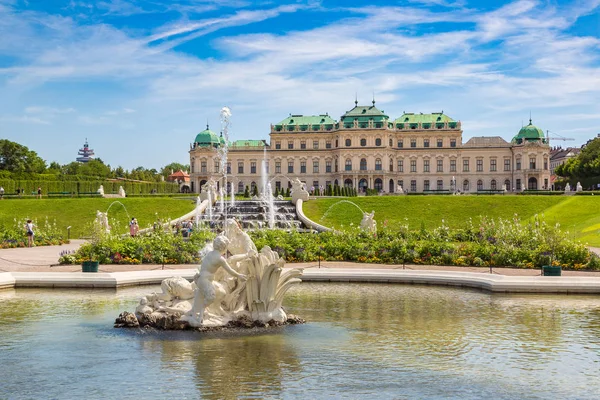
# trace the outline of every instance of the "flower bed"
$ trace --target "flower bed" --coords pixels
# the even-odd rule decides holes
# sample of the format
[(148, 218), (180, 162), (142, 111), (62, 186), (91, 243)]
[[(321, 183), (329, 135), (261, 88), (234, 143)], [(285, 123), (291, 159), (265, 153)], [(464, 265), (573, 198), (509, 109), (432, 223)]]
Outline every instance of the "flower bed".
[[(63, 236), (57, 227), (55, 222), (50, 223), (47, 218), (40, 222), (33, 220), (35, 236), (34, 237), (34, 246), (57, 245), (64, 244), (69, 242)], [(18, 220), (15, 218), (12, 226), (0, 226), (0, 249), (23, 247), (27, 247), (27, 238), (25, 229), (26, 219)]]

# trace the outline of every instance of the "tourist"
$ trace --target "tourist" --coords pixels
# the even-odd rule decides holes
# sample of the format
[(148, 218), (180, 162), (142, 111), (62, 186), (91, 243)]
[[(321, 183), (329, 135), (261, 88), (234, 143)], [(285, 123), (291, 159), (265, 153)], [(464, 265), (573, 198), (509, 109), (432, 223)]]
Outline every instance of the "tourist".
[(42, 197), (42, 191), (41, 187), (38, 187), (37, 191), (38, 199), (41, 199)]
[(139, 230), (139, 226), (136, 218), (132, 217), (131, 221), (130, 222), (130, 233), (131, 237), (135, 237), (137, 234)]
[(3, 198), (4, 193), (4, 189), (1, 185), (0, 188), (0, 200), (4, 199)]
[(34, 224), (33, 226), (32, 220), (28, 219), (25, 225), (26, 234), (28, 239), (28, 247), (33, 247), (34, 243), (34, 230), (33, 232)]

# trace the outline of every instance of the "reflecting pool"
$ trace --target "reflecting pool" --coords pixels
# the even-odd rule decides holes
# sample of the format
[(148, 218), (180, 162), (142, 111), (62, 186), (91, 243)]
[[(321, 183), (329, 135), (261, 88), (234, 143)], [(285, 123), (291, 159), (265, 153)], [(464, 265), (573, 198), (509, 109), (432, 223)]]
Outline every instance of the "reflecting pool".
[(121, 311), (134, 309), (141, 295), (154, 291), (160, 291), (160, 287), (138, 287), (113, 291), (91, 290), (0, 290), (0, 398), (126, 398), (362, 398), (548, 399), (600, 399), (600, 298), (596, 296), (501, 295), (454, 288), (389, 285), (303, 283), (289, 292), (284, 303), (288, 310), (307, 319), (307, 324), (247, 335), (233, 333), (204, 335), (192, 332), (166, 332), (114, 329), (111, 324)]

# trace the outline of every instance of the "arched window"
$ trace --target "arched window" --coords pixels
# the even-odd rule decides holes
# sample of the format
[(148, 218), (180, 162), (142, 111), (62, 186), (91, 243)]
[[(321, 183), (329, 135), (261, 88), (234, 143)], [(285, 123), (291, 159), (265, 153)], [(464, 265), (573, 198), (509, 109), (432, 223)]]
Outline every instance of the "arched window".
[(375, 164), (375, 170), (380, 170), (378, 171), (382, 170), (382, 163), (381, 159), (376, 159)]
[(376, 138), (375, 144), (377, 145), (375, 146), (381, 146), (382, 142), (381, 138)]
[(366, 146), (367, 142), (366, 143), (366, 138), (365, 140), (364, 138), (360, 140), (360, 144), (362, 147)]
[(511, 185), (510, 180), (506, 179), (504, 183), (505, 187), (506, 190), (509, 191), (511, 190)]
[(359, 191), (364, 193), (368, 187), (368, 183), (366, 179), (365, 180), (364, 178), (359, 181)]
[(389, 181), (389, 193), (394, 193), (395, 189), (394, 191), (394, 181), (395, 180), (391, 179)]
[(351, 139), (346, 139), (345, 142), (346, 147), (350, 147), (351, 145)]
[(348, 171), (352, 171), (352, 160), (350, 159), (346, 159), (345, 164), (345, 170)]
[(250, 189), (251, 194), (253, 193), (256, 187), (256, 183), (255, 182), (251, 182)]
[(393, 139), (390, 138), (389, 141), (389, 146), (392, 147), (393, 147)]
[(483, 190), (483, 182), (482, 180), (478, 180), (477, 183), (477, 190), (479, 191)]
[(238, 188), (237, 192), (239, 193), (243, 193), (244, 191), (244, 184), (241, 180), (239, 183), (238, 181)]
[(367, 160), (364, 158), (363, 157), (360, 161), (360, 170), (367, 170)]
[(497, 185), (496, 180), (493, 179), (490, 184), (491, 191), (492, 190), (497, 190)]
[(394, 160), (392, 159), (390, 159), (389, 164), (389, 171), (392, 172), (393, 172), (393, 170)]
[(383, 183), (381, 179), (380, 178), (376, 178), (374, 182), (374, 189), (378, 192), (384, 191), (383, 190)]
[(344, 186), (350, 188), (351, 188), (353, 184), (352, 179), (345, 179), (344, 182)]
[(528, 189), (531, 190), (537, 190), (538, 188), (537, 178), (531, 177), (528, 181)]
[(464, 180), (463, 183), (463, 192), (468, 192), (470, 189), (469, 185), (469, 181), (468, 180)]

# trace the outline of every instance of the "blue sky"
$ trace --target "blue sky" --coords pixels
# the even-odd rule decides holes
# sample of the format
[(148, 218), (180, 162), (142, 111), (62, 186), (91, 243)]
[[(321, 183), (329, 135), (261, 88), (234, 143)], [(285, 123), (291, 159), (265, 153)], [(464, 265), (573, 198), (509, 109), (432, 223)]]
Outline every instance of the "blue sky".
[(554, 141), (556, 145), (581, 145), (600, 132), (600, 0), (520, 0), (514, 1), (464, 0), (344, 1), (310, 0), (300, 1), (188, 0), (175, 3), (167, 0), (109, 0), (92, 2), (83, 0), (0, 0), (0, 136), (26, 145), (48, 161), (73, 162), (86, 137), (98, 156), (113, 166), (158, 168), (173, 161), (187, 163), (189, 144), (209, 120), (212, 130), (220, 130), (219, 111), (225, 105), (232, 109), (231, 139), (268, 139), (269, 127), (291, 114), (330, 114), (336, 119), (352, 107), (356, 93), (360, 103), (369, 104), (374, 92), (378, 107), (394, 118), (405, 112), (443, 112), (463, 122), (464, 138), (498, 135), (509, 141), (530, 117), (538, 127), (575, 141)]

